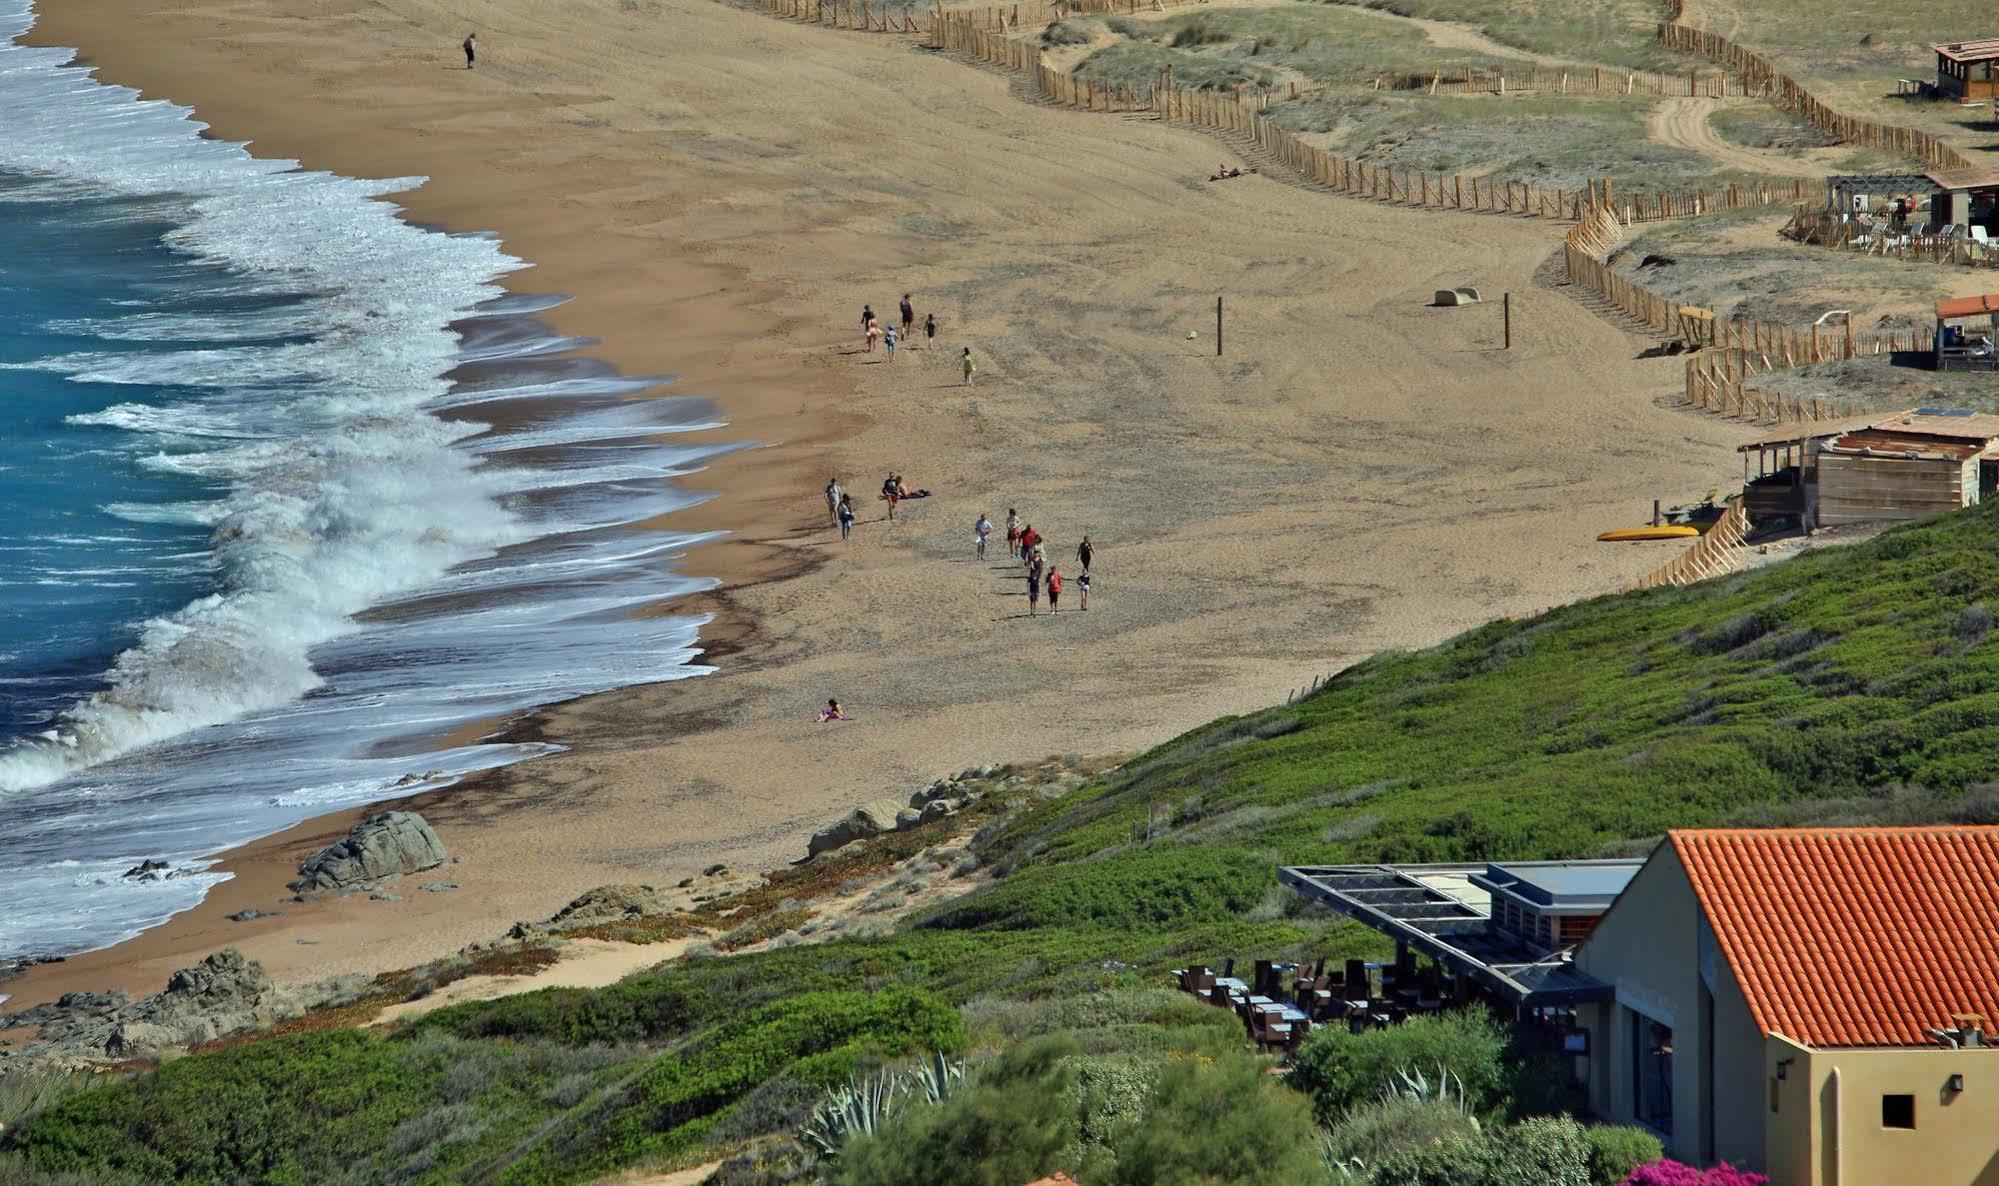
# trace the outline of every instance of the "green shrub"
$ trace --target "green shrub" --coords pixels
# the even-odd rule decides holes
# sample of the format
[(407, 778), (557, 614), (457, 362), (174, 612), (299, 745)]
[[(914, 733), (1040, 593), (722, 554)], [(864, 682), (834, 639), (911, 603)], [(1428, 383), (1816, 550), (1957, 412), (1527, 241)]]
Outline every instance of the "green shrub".
[(1488, 1186), (1591, 1186), (1591, 1149), (1583, 1126), (1567, 1116), (1532, 1118), (1496, 1131), (1490, 1144), (1491, 1159), (1487, 1180)]
[(1354, 1034), (1340, 1026), (1316, 1028), (1299, 1049), (1290, 1083), (1310, 1096), (1322, 1123), (1331, 1123), (1356, 1106), (1379, 1098), (1393, 1074), (1412, 1067), (1432, 1076), (1440, 1066), (1458, 1078), (1475, 1111), (1486, 1111), (1502, 1100), (1507, 1073), (1501, 1059), (1508, 1037), (1483, 1011), (1467, 1010), (1413, 1017), (1401, 1025)]
[(0, 1132), (21, 1126), (61, 1100), (108, 1081), (104, 1077), (84, 1072), (35, 1068), (0, 1075)]
[(1070, 1088), (1075, 1073), (1063, 1064), (1077, 1053), (1075, 1044), (1058, 1039), (1039, 1039), (1015, 1048), (980, 1069), (975, 1078), (941, 1106), (904, 1108), (881, 1131), (848, 1142), (831, 1182), (835, 1186), (1020, 1186), (1057, 1169), (1077, 1169), (1063, 1159), (1075, 1140), (1077, 1121)]
[(1418, 1149), (1449, 1140), (1476, 1137), (1481, 1130), (1478, 1121), (1461, 1110), (1440, 1100), (1387, 1099), (1361, 1105), (1345, 1113), (1327, 1137), (1327, 1153), (1337, 1161), (1355, 1161), (1372, 1168), (1396, 1151)]
[(150, 1075), (81, 1093), (51, 1107), (17, 1139), (33, 1166), (50, 1172), (123, 1173), (157, 1181), (196, 1182), (321, 1182), (333, 1179), (355, 1159), (356, 1151), (378, 1148), (384, 1137), (425, 1106), (423, 1079), (406, 1071), (388, 1045), (357, 1031), (329, 1031), (273, 1040), (172, 1062)]
[(964, 1045), (958, 1013), (930, 994), (904, 987), (872, 993), (841, 991), (807, 993), (734, 1016), (704, 1034), (696, 1046), (658, 1056), (596, 1108), (571, 1116), (514, 1160), (499, 1180), (509, 1186), (533, 1186), (581, 1181), (640, 1160), (669, 1158), (704, 1144), (728, 1113), (764, 1083), (786, 1072), (808, 1084), (827, 1088), (852, 1076), (864, 1052), (892, 1057), (922, 1050), (955, 1051)]
[(1270, 1081), (1263, 1062), (1240, 1055), (1215, 1061), (1183, 1060), (1168, 1064), (1146, 1101), (1143, 1118), (1114, 1144), (1115, 1164), (1101, 1180), (1116, 1186), (1179, 1186), (1188, 1182), (1216, 1186), (1290, 1186), (1323, 1179), (1324, 1172), (1309, 1108), (1303, 1099)]
[(1617, 1186), (1625, 1181), (1634, 1167), (1656, 1162), (1664, 1157), (1664, 1149), (1659, 1139), (1648, 1131), (1634, 1126), (1610, 1125), (1594, 1125), (1584, 1129), (1588, 1148), (1591, 1181), (1598, 1186)]

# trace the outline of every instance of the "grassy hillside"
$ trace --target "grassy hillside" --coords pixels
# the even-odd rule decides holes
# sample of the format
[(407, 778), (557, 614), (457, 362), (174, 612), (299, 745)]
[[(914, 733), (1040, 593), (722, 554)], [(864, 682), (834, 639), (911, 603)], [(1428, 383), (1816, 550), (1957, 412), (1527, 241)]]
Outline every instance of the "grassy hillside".
[[(1157, 988), (1162, 970), (1189, 960), (1380, 953), (1376, 937), (1288, 902), (1274, 887), (1279, 862), (1562, 857), (1632, 850), (1670, 826), (1739, 822), (1982, 819), (1995, 809), (1981, 783), (1999, 776), (1999, 650), (1988, 640), (1999, 598), (1999, 508), (1972, 511), (1697, 587), (1594, 599), (1527, 621), (1495, 623), (1428, 651), (1371, 658), (1301, 702), (1197, 729), (1065, 797), (988, 820), (973, 847), (998, 880), (881, 936), (694, 961), (604, 990), (557, 990), (443, 1010), (394, 1035), (309, 1034), (184, 1059), (153, 1075), (72, 1095), (10, 1133), (0, 1182), (135, 1181), (579, 1183), (623, 1164), (696, 1161), (800, 1122), (825, 1088), (857, 1069), (918, 1050), (1019, 1049), (1032, 1038), (1064, 1042), (1063, 1055), (997, 1062), (979, 1097), (1040, 1135), (1029, 1168), (1079, 1170), (1090, 1183), (1172, 1178), (1197, 1158), (1235, 1155), (1176, 1146), (1172, 1109), (1245, 1099), (1293, 1124), (1296, 1105), (1239, 1089), (1234, 1019)], [(934, 1116), (897, 1149), (971, 1151), (994, 1134), (962, 1134)], [(901, 1181), (881, 1166), (889, 1153), (871, 1144), (840, 1180)], [(255, 1120), (261, 1098), (284, 1100), (283, 1114)]]

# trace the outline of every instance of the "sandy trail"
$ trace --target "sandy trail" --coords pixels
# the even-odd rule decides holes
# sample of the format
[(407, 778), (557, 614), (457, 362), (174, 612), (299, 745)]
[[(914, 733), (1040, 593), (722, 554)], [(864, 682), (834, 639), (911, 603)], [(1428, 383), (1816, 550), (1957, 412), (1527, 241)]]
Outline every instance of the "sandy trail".
[(452, 1005), (493, 999), (549, 988), (601, 988), (680, 956), (695, 943), (692, 939), (650, 944), (634, 944), (582, 938), (562, 941), (559, 962), (532, 974), (507, 976), (477, 975), (455, 981), (422, 998), (391, 1005), (376, 1015), (369, 1024), (382, 1025), (415, 1017)]
[(1648, 136), (1662, 144), (1699, 153), (1724, 166), (1766, 176), (1824, 178), (1835, 160), (1851, 151), (1847, 148), (1810, 149), (1800, 154), (1756, 150), (1729, 142), (1716, 131), (1709, 118), (1728, 101), (1711, 97), (1681, 97), (1663, 99), (1647, 117), (1645, 126)]
[[(405, 205), (427, 222), (494, 230), (538, 267), (521, 281), (579, 297), (554, 319), (629, 369), (681, 373), (680, 392), (713, 395), (753, 449), (696, 480), (726, 494), (685, 521), (734, 529), (737, 543), (681, 562), (732, 580), (714, 606), (754, 627), (713, 677), (609, 694), (539, 715), (532, 728), (570, 750), (421, 802), (454, 852), (457, 893), (283, 907), (284, 917), (232, 924), (224, 913), (275, 901), (294, 862), (345, 822), (310, 825), (233, 857), (238, 882), (135, 944), (38, 970), (15, 986), (22, 1006), (79, 985), (156, 989), (173, 967), (232, 943), (286, 979), (413, 965), (551, 912), (589, 886), (623, 880), (667, 885), (713, 861), (766, 868), (799, 855), (809, 832), (856, 804), (982, 762), (1139, 750), (1220, 714), (1255, 709), (1368, 652), (1430, 644), (1498, 615), (1519, 615), (1629, 583), (1671, 551), (1594, 544), (1596, 532), (1730, 479), (1740, 427), (1661, 407), (1681, 368), (1541, 281), (1561, 228), (1539, 220), (1417, 212), (1334, 197), (1262, 176), (1215, 186), (1201, 181), (1232, 147), (1180, 127), (1022, 103), (1012, 80), (889, 37), (815, 29), (705, 0), (239, 1), (162, 8), (145, 0), (77, 0), (52, 19), (48, 38), (83, 42), (108, 74), (196, 104), (221, 133), (346, 172), (432, 177)], [(973, 519), (1012, 508), (1043, 530), (1064, 573), (1084, 532), (1100, 545), (1091, 611), (1029, 618), (1019, 568), (971, 557)], [(936, 346), (889, 361), (856, 352), (860, 303), (890, 311), (905, 290), (945, 327)], [(1469, 283), (1515, 296), (1514, 350), (1500, 352), (1497, 306), (1429, 309), (1432, 290)], [(834, 472), (858, 494), (864, 520), (850, 544), (829, 528), (817, 488)], [(872, 491), (891, 468), (939, 492), (885, 522)], [(448, 68), (468, 24), (481, 30), (478, 73)], [(859, 719), (823, 728), (810, 715), (831, 694)], [(955, 358), (969, 344), (980, 359), (977, 387), (959, 386)], [(1215, 296), (1227, 297), (1228, 353), (1214, 357)]]

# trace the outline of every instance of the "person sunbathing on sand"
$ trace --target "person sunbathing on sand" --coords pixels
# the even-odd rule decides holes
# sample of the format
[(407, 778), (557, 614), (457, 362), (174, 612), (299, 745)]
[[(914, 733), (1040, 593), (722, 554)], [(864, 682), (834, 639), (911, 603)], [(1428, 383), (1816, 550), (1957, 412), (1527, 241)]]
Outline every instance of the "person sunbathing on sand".
[[(1210, 177), (1211, 181), (1241, 177), (1245, 175), (1245, 171), (1240, 166), (1232, 166), (1222, 163), (1218, 168), (1218, 172)], [(1248, 172), (1255, 172), (1254, 168)]]
[(829, 698), (827, 706), (819, 710), (818, 720), (822, 723), (833, 721), (844, 721), (853, 719), (846, 715), (837, 699)]

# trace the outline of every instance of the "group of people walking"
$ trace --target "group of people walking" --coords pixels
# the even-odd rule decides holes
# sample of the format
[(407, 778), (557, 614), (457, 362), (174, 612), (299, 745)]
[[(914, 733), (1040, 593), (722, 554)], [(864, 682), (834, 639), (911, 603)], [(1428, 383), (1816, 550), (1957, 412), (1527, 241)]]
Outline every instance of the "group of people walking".
[[(1035, 528), (1022, 520), (1016, 508), (1010, 508), (1007, 516), (1006, 539), (1010, 558), (1020, 560), (1026, 567), (1027, 591), (1031, 616), (1038, 614), (1040, 601), (1045, 589), (1051, 614), (1057, 613), (1066, 582), (1058, 568), (1047, 561), (1044, 536)], [(1075, 581), (1080, 597), (1080, 609), (1086, 611), (1089, 605), (1094, 544), (1086, 534), (1076, 550), (1081, 572)], [(987, 558), (988, 540), (993, 529), (990, 520), (982, 512), (975, 526), (977, 556)]]
[[(911, 294), (905, 293), (900, 300), (900, 332), (894, 324), (883, 326), (870, 305), (864, 305), (860, 321), (866, 352), (873, 353), (878, 340), (885, 347), (889, 361), (893, 360), (898, 345), (912, 339), (915, 331), (914, 310), (911, 300)], [(927, 314), (923, 324), (923, 331), (927, 341), (934, 342), (937, 330), (935, 314)]]
[[(909, 343), (916, 333), (915, 314), (911, 294), (904, 293), (899, 303), (900, 329), (893, 323), (884, 326), (869, 304), (865, 303), (859, 319), (866, 353), (874, 353), (877, 342), (882, 343), (889, 362), (893, 361), (898, 345)], [(977, 366), (969, 347), (962, 347), (960, 362), (964, 385), (971, 385)], [(933, 344), (938, 330), (935, 313), (925, 314), (922, 326), (927, 348)]]

